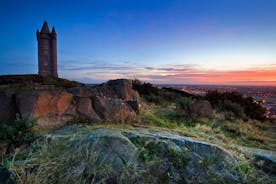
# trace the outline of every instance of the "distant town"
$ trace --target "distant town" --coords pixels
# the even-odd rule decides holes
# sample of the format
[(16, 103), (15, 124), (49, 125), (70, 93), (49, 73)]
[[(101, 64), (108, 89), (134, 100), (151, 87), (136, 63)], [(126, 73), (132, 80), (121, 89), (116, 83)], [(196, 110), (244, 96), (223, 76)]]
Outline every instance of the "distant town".
[(258, 101), (263, 103), (263, 105), (266, 109), (266, 113), (267, 117), (272, 118), (276, 118), (276, 86), (233, 86), (213, 85), (172, 85), (168, 84), (166, 85), (157, 85), (160, 87), (169, 87), (177, 89), (198, 95), (204, 95), (207, 91), (211, 90), (212, 91), (216, 90), (220, 92), (227, 92), (236, 91), (244, 95), (244, 96), (248, 96), (253, 97), (256, 102)]

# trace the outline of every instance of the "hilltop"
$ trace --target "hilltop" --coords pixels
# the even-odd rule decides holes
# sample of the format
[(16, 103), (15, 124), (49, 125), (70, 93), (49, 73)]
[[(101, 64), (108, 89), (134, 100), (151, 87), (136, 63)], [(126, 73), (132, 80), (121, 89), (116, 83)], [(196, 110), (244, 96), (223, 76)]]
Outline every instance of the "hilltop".
[(221, 96), (217, 93), (204, 97), (200, 97), (184, 92), (168, 88), (158, 88), (148, 83), (144, 83), (137, 80), (118, 79), (94, 86), (86, 86), (80, 83), (52, 77), (42, 77), (35, 75), (23, 75), (19, 76), (0, 76), (0, 141), (1, 158), (0, 178), (4, 178), (7, 183), (15, 181), (23, 183), (123, 183), (128, 182), (139, 183), (275, 183), (276, 158), (275, 154), (276, 146), (275, 126), (269, 122), (257, 120), (261, 116), (254, 116), (252, 112), (262, 113), (260, 107), (251, 108), (250, 113), (245, 110), (251, 105), (250, 99), (242, 99), (236, 94), (225, 94)]
[(53, 85), (56, 87), (61, 87), (68, 88), (73, 87), (84, 86), (84, 84), (78, 82), (60, 78), (48, 76), (44, 76), (32, 74), (28, 74), (30, 75), (4, 75), (0, 76), (0, 86), (13, 85), (21, 85), (25, 87), (35, 85)]

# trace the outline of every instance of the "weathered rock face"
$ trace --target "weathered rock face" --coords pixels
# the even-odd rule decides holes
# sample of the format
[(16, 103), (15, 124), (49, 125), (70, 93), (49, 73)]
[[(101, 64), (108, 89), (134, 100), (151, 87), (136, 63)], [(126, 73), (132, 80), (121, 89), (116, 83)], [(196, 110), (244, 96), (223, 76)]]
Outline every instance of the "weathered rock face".
[(4, 93), (0, 93), (0, 122), (5, 122), (12, 121), (15, 117), (15, 104), (13, 102), (12, 96), (10, 95), (8, 95)]
[(118, 80), (110, 81), (104, 84), (92, 87), (86, 87), (88, 86), (70, 88), (66, 91), (62, 91), (54, 87), (50, 88), (42, 88), (35, 90), (30, 90), (12, 94), (16, 97), (12, 99), (12, 95), (8, 96), (4, 93), (0, 93), (0, 122), (14, 119), (16, 113), (22, 116), (26, 116), (30, 118), (37, 118), (39, 125), (44, 128), (55, 128), (64, 125), (66, 122), (80, 118), (84, 118), (92, 122), (99, 121), (126, 122), (137, 122), (137, 114), (139, 111), (139, 96), (137, 92), (132, 89), (132, 81), (120, 79)]
[(39, 125), (44, 128), (51, 128), (58, 127), (65, 124), (68, 121), (72, 119), (75, 112), (74, 106), (72, 106), (73, 96), (72, 94), (66, 92), (52, 91), (26, 91), (16, 95), (16, 103), (18, 107), (19, 112), (22, 116), (26, 116), (32, 118), (37, 118)]
[(88, 97), (75, 97), (76, 107), (76, 114), (80, 115), (78, 116), (83, 116), (93, 121), (99, 121), (100, 119), (99, 117), (94, 110), (92, 104), (92, 99)]
[(101, 96), (93, 96), (93, 106), (96, 112), (102, 119), (106, 121), (125, 122), (133, 122), (137, 121), (137, 116), (133, 109), (129, 106), (128, 106), (126, 102), (121, 99), (106, 98)]
[[(75, 180), (80, 182), (80, 178), (86, 181), (105, 182), (111, 181), (114, 183), (176, 183), (214, 183), (221, 180), (225, 183), (243, 183), (238, 173), (238, 166), (236, 161), (228, 152), (221, 148), (204, 142), (200, 142), (186, 137), (181, 136), (175, 132), (146, 128), (125, 129), (113, 128), (100, 128), (87, 131), (86, 128), (71, 126), (74, 128), (65, 127), (57, 131), (48, 137), (57, 143), (60, 141), (69, 145), (64, 149), (61, 155), (68, 155), (67, 161), (71, 160), (68, 164), (63, 162), (64, 166), (62, 176), (72, 175), (74, 168), (82, 171), (80, 175), (75, 175)], [(72, 135), (81, 135), (76, 137), (72, 139)], [(86, 152), (85, 156), (79, 155)], [(47, 181), (47, 177), (42, 179)], [(74, 163), (73, 168), (71, 162)], [(94, 173), (93, 177), (90, 173)]]
[(97, 120), (117, 122), (137, 122), (137, 114), (139, 110), (139, 94), (132, 89), (132, 81), (124, 79), (120, 79), (118, 80), (112, 80), (98, 86), (90, 87), (79, 87), (68, 89), (68, 91), (74, 95), (77, 102), (77, 115), (82, 115), (89, 119), (93, 120)]
[(202, 117), (212, 118), (213, 116), (213, 110), (211, 105), (208, 101), (200, 100), (196, 100), (196, 101), (189, 105), (188, 110), (191, 116), (191, 117), (196, 118), (204, 118)]

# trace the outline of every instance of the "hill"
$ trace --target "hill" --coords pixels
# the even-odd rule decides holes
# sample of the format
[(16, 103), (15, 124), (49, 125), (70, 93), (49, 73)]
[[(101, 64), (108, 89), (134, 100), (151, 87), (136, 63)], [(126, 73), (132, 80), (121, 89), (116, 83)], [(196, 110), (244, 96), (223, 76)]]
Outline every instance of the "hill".
[(123, 79), (113, 80), (94, 86), (83, 86), (82, 84), (54, 78), (49, 79), (32, 76), (2, 76), (0, 88), (0, 144), (1, 156), (0, 177), (5, 178), (5, 182), (39, 183), (141, 183), (275, 183), (276, 157), (276, 141), (275, 126), (269, 122), (252, 119), (245, 114), (242, 107), (227, 99), (225, 103), (214, 106), (204, 98), (166, 88), (160, 89), (148, 83)]

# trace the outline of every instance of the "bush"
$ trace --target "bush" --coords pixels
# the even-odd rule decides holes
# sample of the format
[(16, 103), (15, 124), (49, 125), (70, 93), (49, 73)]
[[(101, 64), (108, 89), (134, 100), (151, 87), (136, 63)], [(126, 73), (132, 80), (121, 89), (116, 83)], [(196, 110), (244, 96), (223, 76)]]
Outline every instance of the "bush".
[(229, 105), (229, 101), (232, 103), (237, 104), (243, 108), (246, 116), (252, 118), (250, 119), (262, 120), (260, 121), (266, 120), (265, 113), (265, 109), (259, 103), (255, 102), (253, 98), (251, 97), (243, 97), (243, 95), (237, 92), (223, 92), (223, 93), (216, 91), (208, 91), (205, 96), (205, 99), (209, 101), (213, 107), (214, 108), (219, 108), (220, 105), (224, 103), (224, 101), (228, 101), (226, 106), (233, 106), (229, 108), (233, 110), (233, 109), (240, 111), (240, 107), (236, 106), (238, 105), (232, 105), (234, 104)]
[(149, 95), (153, 94), (155, 95), (159, 95), (159, 91), (160, 89), (154, 86), (150, 83), (146, 83), (139, 81), (141, 80), (136, 79), (132, 81), (132, 85), (134, 90), (139, 91), (137, 92), (141, 95)]
[(6, 123), (0, 124), (0, 142), (9, 148), (13, 147), (19, 147), (19, 146), (27, 144), (28, 145), (34, 141), (36, 137), (35, 133), (33, 129), (36, 123), (36, 119), (31, 119), (24, 117), (20, 118), (19, 118), (14, 121), (10, 123)]
[(196, 96), (183, 91), (171, 88), (165, 88), (165, 87), (161, 89), (152, 85), (151, 83), (144, 83), (137, 79), (136, 79), (132, 81), (133, 89), (137, 91), (138, 91), (139, 94), (144, 97), (146, 101), (160, 105), (166, 105), (170, 103), (175, 102), (179, 100), (181, 100), (181, 98), (198, 98)]
[(228, 100), (226, 100), (222, 102), (219, 105), (219, 110), (225, 112), (232, 112), (233, 114), (234, 115), (239, 118), (245, 119), (246, 117), (245, 112), (244, 114), (244, 109), (240, 104), (234, 103)]
[(164, 99), (160, 96), (152, 94), (148, 94), (150, 95), (144, 95), (145, 100), (151, 103), (160, 104), (158, 105), (163, 104), (165, 103)]
[(191, 105), (192, 101), (192, 99), (187, 97), (182, 97), (177, 99), (176, 98), (176, 103), (177, 105), (181, 110), (188, 111), (188, 107)]

